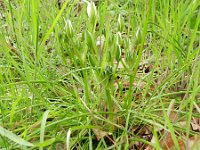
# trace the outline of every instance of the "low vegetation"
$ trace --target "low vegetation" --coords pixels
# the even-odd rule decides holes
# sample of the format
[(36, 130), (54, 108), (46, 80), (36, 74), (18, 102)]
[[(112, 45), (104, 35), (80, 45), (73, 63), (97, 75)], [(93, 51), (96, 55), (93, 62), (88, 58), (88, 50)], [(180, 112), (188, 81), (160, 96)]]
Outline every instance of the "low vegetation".
[(144, 1), (136, 0), (102, 0), (90, 1), (68, 0), (64, 1), (50, 0), (0, 0), (0, 122), (0, 149), (59, 149), (84, 149), (144, 149), (148, 150), (155, 149), (200, 149), (200, 136), (200, 0), (148, 0)]

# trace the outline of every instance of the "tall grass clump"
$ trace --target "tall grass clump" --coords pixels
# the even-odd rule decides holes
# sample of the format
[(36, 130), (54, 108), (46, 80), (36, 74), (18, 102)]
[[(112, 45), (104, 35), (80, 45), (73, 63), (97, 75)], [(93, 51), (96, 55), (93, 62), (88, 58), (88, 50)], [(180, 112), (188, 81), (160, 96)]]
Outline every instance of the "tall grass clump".
[(5, 149), (137, 149), (178, 149), (191, 148), (191, 142), (196, 143), (192, 147), (198, 146), (200, 109), (200, 1), (196, 0), (175, 1), (165, 0), (161, 1), (151, 0), (144, 1), (110, 0), (105, 1), (97, 0), (90, 1), (84, 0), (67, 0), (63, 1), (54, 0), (50, 1), (46, 0), (0, 0), (0, 7), (0, 127), (0, 148)]

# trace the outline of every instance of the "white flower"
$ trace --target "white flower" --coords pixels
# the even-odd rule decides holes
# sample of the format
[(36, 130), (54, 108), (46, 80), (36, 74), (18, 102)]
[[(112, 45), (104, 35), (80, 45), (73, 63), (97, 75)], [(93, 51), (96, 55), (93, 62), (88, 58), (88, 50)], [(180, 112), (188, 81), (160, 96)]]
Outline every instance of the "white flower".
[(70, 20), (65, 20), (66, 25), (65, 26), (66, 32), (68, 37), (71, 38), (73, 35), (73, 28), (72, 24)]
[(96, 6), (95, 6), (94, 2), (90, 2), (90, 4), (88, 1), (87, 8), (87, 13), (89, 18), (96, 18), (97, 14)]

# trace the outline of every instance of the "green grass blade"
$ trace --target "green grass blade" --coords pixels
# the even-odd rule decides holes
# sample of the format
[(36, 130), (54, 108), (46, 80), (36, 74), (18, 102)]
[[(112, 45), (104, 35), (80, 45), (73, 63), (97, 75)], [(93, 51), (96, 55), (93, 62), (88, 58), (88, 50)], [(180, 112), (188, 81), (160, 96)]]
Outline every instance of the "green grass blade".
[(6, 137), (10, 140), (22, 146), (24, 146), (33, 147), (35, 145), (31, 143), (27, 141), (26, 141), (10, 131), (0, 126), (0, 135)]
[[(46, 110), (44, 114), (43, 114), (41, 126), (40, 131), (40, 143), (43, 143), (44, 141), (45, 130), (45, 126), (48, 115), (50, 111), (48, 109), (47, 112)], [(40, 147), (40, 150), (43, 150), (43, 147)]]
[(50, 28), (45, 35), (42, 41), (41, 45), (43, 45), (45, 43), (52, 31), (58, 21), (66, 7), (70, 0), (66, 0), (58, 14), (54, 20)]
[(166, 133), (169, 134), (171, 134), (172, 139), (174, 143), (175, 149), (178, 150), (180, 149), (178, 142), (178, 140), (175, 134), (175, 131), (173, 126), (172, 123), (171, 123), (169, 118), (167, 114), (164, 109), (164, 105), (163, 107), (163, 111), (165, 120), (168, 127), (170, 133)]

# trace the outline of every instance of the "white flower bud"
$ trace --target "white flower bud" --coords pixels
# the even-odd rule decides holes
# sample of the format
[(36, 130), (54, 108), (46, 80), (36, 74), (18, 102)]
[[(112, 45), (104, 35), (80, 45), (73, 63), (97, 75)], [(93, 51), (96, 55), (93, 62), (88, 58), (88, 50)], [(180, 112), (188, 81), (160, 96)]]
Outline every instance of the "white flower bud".
[(118, 20), (118, 31), (122, 32), (124, 28), (124, 22), (122, 17), (119, 13)]
[(66, 20), (65, 23), (65, 27), (67, 35), (68, 38), (72, 38), (73, 36), (73, 28), (72, 24), (70, 20)]
[(87, 9), (87, 13), (89, 18), (96, 18), (97, 16), (97, 12), (96, 7), (94, 3), (95, 2), (91, 2), (89, 3), (88, 1)]
[(120, 32), (117, 32), (116, 39), (116, 44), (117, 44), (121, 45), (122, 41), (122, 36)]
[(87, 14), (89, 18), (89, 21), (92, 26), (93, 31), (94, 30), (96, 26), (98, 16), (97, 13), (96, 7), (94, 3), (95, 2), (89, 2), (91, 3), (87, 2)]

